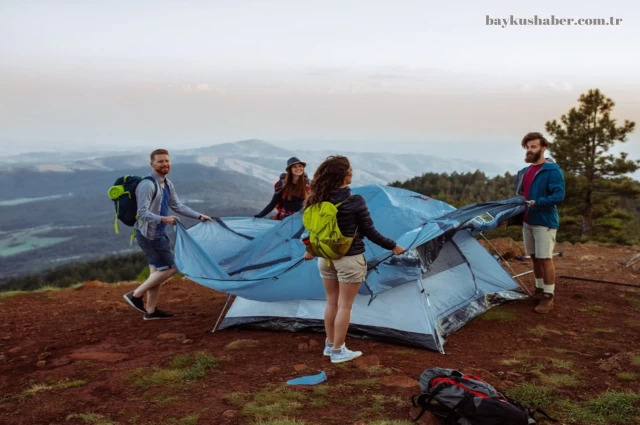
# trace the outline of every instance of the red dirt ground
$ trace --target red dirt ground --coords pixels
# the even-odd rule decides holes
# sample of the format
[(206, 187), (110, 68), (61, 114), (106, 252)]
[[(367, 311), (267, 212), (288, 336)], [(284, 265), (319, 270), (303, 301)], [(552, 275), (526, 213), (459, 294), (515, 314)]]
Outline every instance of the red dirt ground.
[[(376, 418), (404, 420), (409, 419), (410, 396), (418, 392), (417, 380), (424, 369), (431, 367), (451, 367), (480, 375), (502, 390), (535, 380), (535, 375), (519, 366), (500, 363), (522, 352), (549, 368), (551, 358), (570, 361), (582, 380), (577, 387), (559, 387), (559, 392), (569, 400), (581, 401), (609, 389), (638, 391), (638, 381), (622, 381), (615, 376), (622, 369), (640, 372), (640, 367), (626, 363), (621, 353), (640, 353), (640, 289), (559, 278), (557, 282), (556, 308), (547, 316), (535, 314), (531, 300), (516, 301), (498, 309), (512, 313), (513, 320), (487, 320), (479, 317), (450, 337), (445, 346), (446, 354), (350, 338), (349, 347), (365, 352), (361, 361), (336, 368), (321, 353), (324, 335), (244, 331), (210, 332), (223, 305), (225, 296), (185, 279), (176, 278), (164, 285), (160, 306), (177, 314), (173, 320), (145, 322), (122, 298), (136, 283), (105, 284), (90, 281), (78, 289), (36, 293), (0, 298), (0, 424), (82, 424), (82, 419), (67, 419), (70, 414), (102, 414), (102, 422), (86, 419), (84, 423), (107, 424), (191, 424), (186, 416), (199, 413), (198, 424), (250, 424), (253, 418), (223, 397), (231, 392), (256, 393), (265, 388), (282, 385), (289, 379), (323, 370), (328, 374), (327, 391), (323, 396), (303, 388), (306, 400), (295, 417), (307, 423), (365, 423)], [(560, 244), (565, 256), (556, 259), (557, 274), (621, 282), (640, 286), (640, 272), (620, 264), (633, 257), (639, 248)], [(181, 385), (138, 387), (127, 377), (135, 368), (167, 367), (178, 354), (191, 354), (202, 350), (223, 361), (203, 379)], [(79, 379), (87, 382), (76, 388), (42, 390), (25, 398), (24, 393), (35, 384)], [(253, 340), (255, 345), (236, 350), (225, 347), (236, 340)], [(529, 263), (512, 260), (508, 264), (518, 273), (531, 269)], [(532, 274), (522, 279), (532, 289)], [(375, 399), (385, 401), (372, 410)], [(368, 370), (371, 364), (381, 367)]]

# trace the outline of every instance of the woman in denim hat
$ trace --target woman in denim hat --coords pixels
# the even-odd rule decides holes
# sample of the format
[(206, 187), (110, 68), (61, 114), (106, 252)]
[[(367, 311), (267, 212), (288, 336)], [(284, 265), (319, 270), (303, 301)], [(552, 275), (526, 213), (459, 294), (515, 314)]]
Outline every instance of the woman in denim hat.
[(270, 203), (258, 214), (253, 217), (261, 218), (267, 215), (276, 207), (278, 211), (274, 219), (281, 220), (300, 211), (309, 192), (309, 180), (305, 171), (306, 163), (300, 160), (296, 157), (292, 157), (287, 162), (286, 173), (281, 174), (280, 179), (274, 186), (274, 194)]

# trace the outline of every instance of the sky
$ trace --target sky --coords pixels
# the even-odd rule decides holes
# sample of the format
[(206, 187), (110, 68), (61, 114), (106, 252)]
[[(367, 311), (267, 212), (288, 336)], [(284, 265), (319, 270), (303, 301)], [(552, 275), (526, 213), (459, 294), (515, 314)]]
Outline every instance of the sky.
[[(640, 5), (632, 0), (599, 2), (557, 1), (517, 2), (502, 0), (439, 2), (423, 0), (385, 1), (284, 0), (262, 1), (226, 0), (133, 2), (129, 1), (80, 2), (5, 0), (0, 3), (0, 139), (4, 155), (39, 150), (79, 150), (201, 146), (257, 138), (289, 148), (433, 152), (455, 151), (456, 157), (522, 161), (519, 141), (528, 131), (544, 131), (545, 122), (559, 118), (577, 103), (578, 96), (591, 88), (599, 88), (617, 103), (613, 115), (617, 119), (640, 121)], [(619, 25), (583, 26), (487, 25), (495, 19), (548, 18), (620, 18)], [(621, 149), (640, 159), (639, 129)]]

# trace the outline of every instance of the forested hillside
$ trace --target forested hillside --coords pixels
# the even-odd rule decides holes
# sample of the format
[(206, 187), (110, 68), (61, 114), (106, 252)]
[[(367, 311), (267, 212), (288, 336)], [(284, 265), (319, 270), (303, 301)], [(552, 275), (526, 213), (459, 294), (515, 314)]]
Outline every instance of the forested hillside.
[[(640, 202), (637, 195), (640, 191), (640, 183), (625, 177), (618, 177), (603, 184), (604, 189), (594, 194), (595, 203), (593, 235), (589, 237), (582, 237), (582, 189), (580, 178), (565, 172), (566, 198), (559, 208), (561, 224), (558, 233), (558, 241), (583, 242), (590, 240), (598, 242), (631, 245), (640, 243)], [(479, 171), (472, 173), (427, 173), (403, 182), (393, 182), (391, 186), (405, 188), (448, 203), (456, 207), (474, 203), (508, 198), (515, 195), (515, 176), (509, 173), (491, 178)], [(503, 226), (487, 235), (489, 237), (508, 236), (518, 240), (522, 239), (520, 226), (507, 229)]]

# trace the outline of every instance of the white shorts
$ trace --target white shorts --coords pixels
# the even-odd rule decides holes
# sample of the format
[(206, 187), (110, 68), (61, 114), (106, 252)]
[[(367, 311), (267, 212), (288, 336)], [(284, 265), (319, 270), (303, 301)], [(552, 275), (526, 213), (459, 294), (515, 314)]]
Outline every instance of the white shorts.
[(533, 226), (526, 223), (523, 223), (523, 235), (525, 250), (527, 254), (539, 259), (548, 259), (552, 258), (556, 240), (557, 229), (555, 229), (543, 226)]

